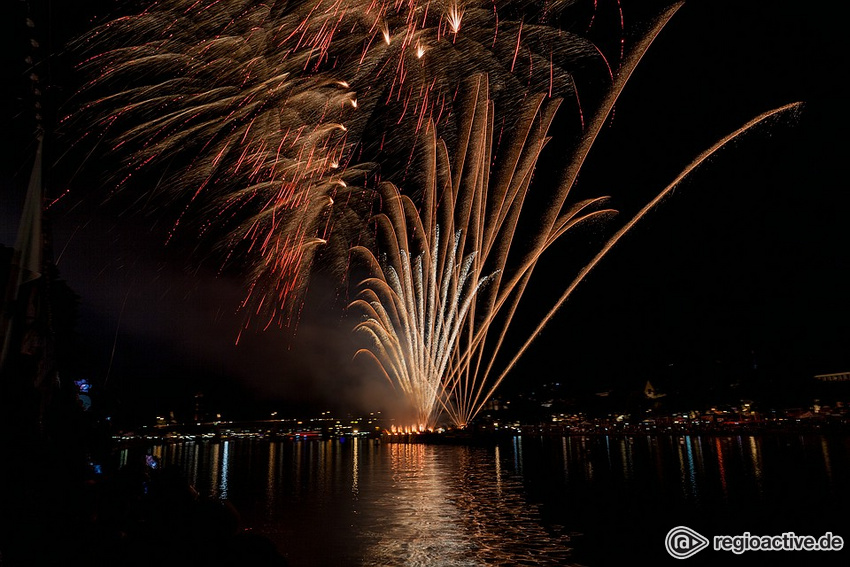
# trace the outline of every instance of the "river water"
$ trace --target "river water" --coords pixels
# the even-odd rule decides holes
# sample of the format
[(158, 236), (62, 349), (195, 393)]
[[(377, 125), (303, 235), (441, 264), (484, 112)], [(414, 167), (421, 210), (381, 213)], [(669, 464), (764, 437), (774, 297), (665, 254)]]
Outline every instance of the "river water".
[(201, 494), (229, 500), (239, 512), (244, 526), (271, 539), (294, 567), (319, 565), (340, 566), (616, 565), (647, 561), (651, 564), (674, 563), (663, 547), (666, 533), (675, 526), (685, 525), (708, 537), (740, 534), (777, 535), (792, 531), (799, 535), (840, 534), (849, 546), (840, 552), (748, 552), (740, 555), (708, 549), (686, 561), (690, 564), (744, 563), (773, 565), (780, 553), (802, 564), (850, 565), (850, 438), (844, 436), (804, 435), (740, 436), (621, 436), (519, 437), (488, 446), (389, 443), (366, 439), (279, 441), (244, 439), (218, 442), (188, 441), (121, 450), (119, 458), (124, 463), (146, 450), (159, 457), (162, 466), (177, 465)]

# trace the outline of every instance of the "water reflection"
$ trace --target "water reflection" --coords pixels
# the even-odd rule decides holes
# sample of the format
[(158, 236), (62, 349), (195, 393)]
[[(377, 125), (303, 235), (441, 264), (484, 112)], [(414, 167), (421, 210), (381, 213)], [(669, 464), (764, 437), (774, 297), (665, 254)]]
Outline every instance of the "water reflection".
[(564, 480), (567, 481), (569, 480), (568, 451), (567, 437), (561, 437), (561, 451), (562, 455), (563, 465)]
[[(322, 564), (402, 566), (431, 565), (563, 565), (572, 561), (576, 542), (565, 534), (578, 535), (594, 529), (592, 519), (598, 517), (600, 526), (608, 525), (614, 512), (622, 515), (632, 509), (664, 514), (658, 503), (666, 502), (701, 510), (720, 510), (734, 506), (755, 508), (784, 497), (788, 490), (788, 475), (793, 474), (794, 485), (828, 500), (834, 492), (847, 494), (849, 441), (826, 439), (701, 436), (576, 437), (517, 439), (490, 447), (382, 443), (361, 439), (290, 442), (232, 441), (156, 445), (145, 449), (168, 465), (180, 466), (202, 495), (233, 500), (246, 525), (271, 537), (288, 555), (292, 566)], [(116, 458), (121, 466), (136, 461), (130, 451), (124, 449)]]
[(579, 438), (580, 462), (584, 462), (585, 476), (588, 481), (593, 480), (594, 476), (594, 469), (593, 460), (589, 457), (591, 457), (590, 453), (587, 447), (587, 439), (583, 437)]
[(821, 438), (821, 450), (823, 454), (824, 465), (824, 469), (828, 478), (829, 482), (832, 483), (832, 473), (830, 461), (829, 450), (829, 446), (827, 442), (826, 438)]
[(220, 476), (220, 461), (219, 457), (220, 453), (220, 444), (216, 443), (211, 446), (210, 465), (210, 486), (217, 488), (219, 485), (218, 480)]
[(697, 497), (696, 476), (693, 447), (691, 436), (686, 436), (680, 440), (679, 447), (679, 455), (682, 484), (683, 489), (686, 495), (695, 498)]
[(360, 442), (356, 439), (352, 444), (352, 478), (351, 491), (354, 498), (357, 498), (359, 491), (358, 483), (359, 479)]
[[(387, 447), (388, 483), (384, 486), (380, 476), (370, 478), (369, 488), (372, 504), (365, 511), (364, 518), (371, 526), (361, 532), (365, 544), (363, 558), (371, 558), (377, 565), (431, 565), (436, 558), (441, 558), (449, 565), (476, 565), (468, 560), (472, 544), (457, 528), (457, 511), (452, 493), (446, 489), (449, 472), (430, 446), (415, 444), (392, 444)], [(366, 485), (361, 493), (366, 496)]]
[(761, 440), (753, 436), (749, 436), (748, 440), (749, 456), (751, 465), (751, 469), (759, 492), (763, 492), (762, 475), (762, 465)]
[(267, 509), (273, 509), (275, 504), (277, 489), (276, 483), (278, 462), (277, 457), (279, 450), (279, 445), (275, 443), (271, 443), (269, 446), (266, 475), (266, 493)]
[(728, 498), (728, 490), (726, 476), (726, 469), (724, 463), (724, 455), (723, 457), (724, 448), (720, 438), (715, 438), (715, 451), (718, 467), (718, 472), (724, 500)]
[(501, 496), (502, 494), (502, 477), (501, 454), (501, 450), (499, 445), (496, 445), (494, 449), (495, 453), (495, 470), (496, 490), (498, 495)]
[[(368, 489), (369, 502), (363, 518), (372, 528), (363, 530), (361, 540), (364, 544), (362, 564), (428, 566), (435, 564), (464, 566), (483, 565), (563, 565), (569, 555), (567, 537), (551, 537), (543, 528), (539, 510), (526, 500), (521, 475), (507, 473), (501, 447), (492, 449), (398, 444), (387, 447), (391, 483), (384, 486), (373, 467), (369, 486), (362, 485), (360, 503), (364, 502)], [(517, 450), (505, 457), (511, 464), (519, 464)]]
[(232, 442), (230, 441), (225, 441), (222, 443), (223, 451), (221, 467), (220, 482), (218, 486), (218, 494), (220, 498), (225, 499), (229, 497), (228, 491), (230, 467), (230, 450)]

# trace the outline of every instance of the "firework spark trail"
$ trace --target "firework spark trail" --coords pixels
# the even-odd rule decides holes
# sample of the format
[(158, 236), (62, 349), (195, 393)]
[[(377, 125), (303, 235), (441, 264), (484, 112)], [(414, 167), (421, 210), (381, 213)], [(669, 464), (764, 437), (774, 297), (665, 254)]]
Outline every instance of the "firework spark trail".
[[(526, 2), (482, 0), (314, 0), (306, 2), (239, 0), (162, 0), (137, 13), (102, 24), (75, 44), (80, 51), (93, 54), (82, 65), (93, 77), (80, 94), (89, 100), (79, 114), (91, 136), (105, 136), (121, 164), (114, 183), (117, 191), (156, 171), (169, 171), (149, 192), (178, 205), (172, 235), (189, 219), (204, 218), (204, 233), (214, 237), (227, 232), (224, 247), (251, 248), (252, 293), (273, 311), (279, 311), (302, 286), (313, 261), (329, 241), (323, 227), (355, 225), (330, 219), (348, 215), (333, 204), (341, 174), (353, 164), (380, 160), (382, 178), (393, 180), (415, 172), (410, 159), (417, 134), (430, 120), (441, 126), (441, 135), (453, 146), (456, 115), (455, 95), (459, 81), (480, 71), (489, 73), (494, 97), (507, 108), (526, 97), (527, 86), (578, 101), (571, 72), (600, 56), (591, 42), (542, 22), (550, 15), (568, 11), (575, 0), (548, 3), (545, 15)], [(264, 297), (267, 292), (281, 298), (273, 301)]]
[[(435, 265), (442, 263), (439, 230), (433, 234), (433, 247), (412, 258), (407, 251), (405, 239), (393, 243), (387, 259), (380, 263), (367, 248), (359, 248), (373, 266), (384, 265), (375, 272), (381, 276), (363, 280), (360, 296), (350, 305), (365, 312), (367, 318), (355, 327), (355, 332), (366, 335), (378, 350), (377, 355), (365, 348), (358, 352), (368, 352), (378, 361), (391, 383), (398, 386), (413, 406), (419, 430), (433, 425), (433, 417), (440, 397), (441, 379), (447, 369), (454, 344), (477, 292), (490, 278), (486, 276), (470, 282), (474, 253), (461, 258), (460, 232), (454, 234), (446, 251), (449, 255), (444, 270), (439, 273)], [(386, 203), (395, 212), (387, 213), (404, 223), (404, 215), (397, 209), (411, 209), (412, 201), (398, 193)], [(397, 237), (404, 234), (406, 227), (390, 227), (391, 234)]]
[(803, 105), (799, 101), (766, 112), (749, 121), (744, 125), (733, 132), (725, 136), (696, 158), (667, 186), (652, 200), (648, 203), (628, 222), (611, 237), (597, 254), (580, 272), (551, 309), (539, 323), (530, 336), (523, 344), (493, 383), (487, 397), (489, 397), (526, 351), (533, 341), (573, 292), (589, 273), (620, 239), (677, 187), (691, 173), (730, 142), (734, 140), (755, 126), (777, 115), (797, 110)]
[[(541, 229), (533, 237), (533, 242), (519, 268), (514, 271), (512, 279), (505, 284), (496, 302), (496, 312), (509, 303), (508, 311), (487, 365), (480, 377), (475, 380), (477, 387), (471, 398), (464, 398), (464, 403), (469, 412), (461, 423), (467, 423), (480, 409), (508, 373), (503, 371), (492, 386), (490, 383), (490, 374), (506, 337), (511, 320), (516, 312), (535, 267), (541, 256), (554, 242), (577, 224), (576, 219), (588, 207), (599, 205), (604, 198), (587, 200), (576, 204), (564, 214), (563, 210), (580, 171), (595, 141), (632, 73), (659, 33), (682, 4), (680, 3), (671, 6), (657, 17), (654, 23), (635, 45), (630, 56), (624, 60), (606, 96), (572, 154), (562, 182), (558, 185), (553, 202), (543, 213), (540, 221)], [(458, 362), (462, 366), (469, 365), (467, 358), (471, 357), (474, 348), (486, 341), (489, 328), (471, 339), (473, 348), (469, 348), (467, 355)], [(594, 217), (616, 212), (609, 209), (591, 213)], [(523, 353), (534, 338), (531, 337), (522, 349)], [(510, 364), (512, 368), (520, 356), (516, 356)], [(480, 368), (476, 364), (476, 377)], [(485, 385), (490, 389), (486, 392)]]
[[(384, 211), (376, 217), (386, 251), (381, 261), (365, 248), (360, 248), (372, 275), (361, 283), (364, 296), (350, 305), (365, 317), (355, 330), (368, 336), (372, 347), (360, 351), (379, 363), (382, 373), (405, 394), (416, 410), (417, 427), (433, 427), (440, 412), (445, 411), (455, 423), (465, 424), (474, 414), (471, 403), (482, 386), (479, 364), (488, 355), (484, 338), (503, 306), (498, 300), (501, 295), (525, 291), (504, 276), (517, 268), (508, 261), (535, 165), (548, 138), (547, 133), (559, 103), (543, 95), (529, 98), (517, 112), (518, 122), (492, 163), (494, 110), (486, 75), (472, 79), (463, 100), (457, 152), (452, 159), (445, 141), (437, 138), (433, 121), (426, 127), (421, 144), (425, 154), (423, 206), (420, 210), (391, 184), (385, 184)], [(570, 212), (573, 225), (609, 212), (595, 207), (603, 201), (594, 200)]]
[[(490, 99), (486, 76), (474, 80), (461, 108), (457, 150), (451, 159), (444, 140), (437, 140), (433, 123), (429, 124), (424, 144), (426, 182), (420, 211), (411, 202), (390, 208), (395, 213), (381, 216), (382, 232), (391, 236), (392, 252), (382, 265), (373, 255), (370, 264), (374, 277), (362, 283), (371, 300), (368, 311), (360, 301), (351, 304), (366, 314), (358, 329), (369, 329), (374, 350), (365, 349), (391, 382), (399, 386), (417, 408), (418, 427), (434, 427), (442, 410), (457, 427), (471, 422), (543, 328), (592, 269), (628, 231), (701, 164), (733, 140), (768, 119), (799, 107), (799, 103), (783, 106), (760, 115), (723, 138), (697, 157), (665, 188), (612, 236), (578, 274), (505, 366), (492, 378), (495, 364), (537, 263), (552, 245), (579, 224), (611, 214), (602, 197), (565, 206), (578, 172), (610, 111), (638, 62), (679, 5), (663, 12), (633, 54), (626, 58), (611, 92), (577, 146), (570, 163), (527, 253), (518, 260), (511, 252), (530, 182), (558, 104), (544, 96), (530, 97), (516, 114), (519, 119), (510, 140), (493, 153), (494, 104)], [(373, 292), (377, 282), (396, 281), (395, 274), (409, 268), (412, 256), (416, 267), (429, 273), (417, 276), (416, 282), (439, 280), (442, 290), (448, 277), (450, 290), (464, 290), (465, 295), (444, 293), (435, 299), (422, 296), (425, 288), (418, 284), (402, 289), (399, 283), (385, 284), (388, 289), (398, 290), (392, 298), (392, 312), (381, 309), (382, 295)], [(428, 329), (460, 325), (459, 332), (441, 336), (440, 340), (410, 324), (434, 301), (438, 308), (429, 312)], [(452, 253), (439, 243), (440, 230), (456, 234)], [(413, 388), (403, 384), (400, 368), (404, 367), (404, 380), (412, 379), (428, 387)], [(451, 360), (440, 376), (432, 360)], [(460, 258), (471, 268), (471, 273), (453, 271)], [(426, 251), (434, 246), (433, 261), (426, 261)], [(444, 304), (455, 297), (456, 305)], [(418, 355), (428, 349), (428, 358)], [(417, 241), (408, 243), (408, 234)]]
[[(250, 26), (263, 7), (257, 7), (235, 20), (212, 3), (201, 13), (185, 9), (178, 19), (168, 20), (182, 3), (174, 3), (171, 12), (147, 11), (118, 25), (114, 22), (97, 29), (86, 41), (131, 42), (96, 56), (86, 64), (104, 69), (86, 90), (94, 94), (107, 92), (83, 108), (83, 117), (92, 112), (104, 112), (100, 120), (108, 134), (115, 131), (113, 151), (124, 161), (123, 173), (116, 185), (120, 188), (146, 167), (171, 168), (173, 172), (163, 180), (165, 198), (182, 202), (171, 232), (172, 237), (184, 218), (202, 212), (201, 216), (217, 220), (207, 223), (203, 231), (231, 233), (224, 241), (228, 246), (243, 240), (256, 251), (255, 274), (275, 273), (250, 286), (252, 291), (279, 295), (281, 306), (308, 265), (320, 239), (316, 228), (329, 214), (342, 177), (337, 172), (345, 142), (345, 128), (340, 122), (353, 108), (351, 94), (345, 85), (324, 77), (301, 77), (294, 81), (288, 68), (272, 65), (260, 55), (268, 51), (268, 35)], [(244, 224), (235, 220), (245, 217), (245, 211), (255, 211)], [(276, 279), (283, 284), (266, 285)]]

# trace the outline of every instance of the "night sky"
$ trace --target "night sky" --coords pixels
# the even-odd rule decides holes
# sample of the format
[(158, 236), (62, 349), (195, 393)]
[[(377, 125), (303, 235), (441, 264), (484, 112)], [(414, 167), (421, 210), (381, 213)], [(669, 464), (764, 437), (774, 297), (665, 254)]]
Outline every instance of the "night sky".
[[(780, 388), (822, 373), (850, 371), (848, 208), (846, 173), (847, 93), (843, 86), (845, 24), (825, 3), (714, 0), (686, 2), (651, 47), (622, 96), (578, 183), (577, 196), (609, 195), (624, 220), (649, 200), (699, 152), (759, 113), (791, 102), (804, 101), (803, 111), (758, 128), (714, 157), (626, 236), (574, 294), (505, 383), (506, 392), (533, 388), (544, 381), (561, 381), (583, 390), (637, 387), (650, 378), (672, 389), (688, 382), (733, 381), (757, 374)], [(381, 378), (350, 362), (351, 342), (327, 283), (316, 278), (296, 334), (283, 329), (248, 335), (234, 345), (242, 316), (235, 310), (244, 292), (238, 279), (216, 276), (216, 266), (191, 262), (185, 250), (165, 247), (151, 218), (122, 214), (110, 206), (91, 206), (91, 196), (71, 194), (52, 212), (54, 251), (60, 273), (81, 299), (77, 330), (80, 358), (68, 372), (87, 377), (124, 412), (142, 414), (188, 407), (192, 392), (203, 390), (225, 408), (260, 412), (279, 407), (293, 411), (381, 409), (388, 391)], [(11, 247), (34, 148), (25, 56), (29, 34), (21, 19), (24, 3), (11, 2), (3, 61), (11, 80), (3, 88), (3, 127), (13, 138), (6, 144), (0, 172), (0, 243)], [(608, 229), (594, 226), (551, 250), (516, 328), (521, 331), (581, 266), (581, 252), (593, 253)], [(90, 13), (106, 13), (97, 2), (54, 7), (50, 46), (84, 30)], [(665, 3), (622, 0), (628, 31)], [(59, 83), (48, 94), (58, 101), (67, 97), (65, 60), (57, 56), (52, 73)], [(54, 195), (66, 182), (52, 178)]]

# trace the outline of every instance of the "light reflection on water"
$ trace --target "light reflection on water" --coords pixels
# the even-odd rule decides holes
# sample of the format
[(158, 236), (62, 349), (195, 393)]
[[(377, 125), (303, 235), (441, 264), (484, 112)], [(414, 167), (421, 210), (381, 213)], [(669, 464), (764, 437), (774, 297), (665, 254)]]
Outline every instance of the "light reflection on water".
[(369, 485), (370, 499), (364, 503), (365, 488), (361, 491), (362, 535), (365, 546), (362, 560), (378, 565), (434, 565), (437, 558), (444, 565), (563, 565), (569, 554), (567, 538), (550, 536), (542, 527), (539, 510), (525, 499), (521, 476), (503, 474), (501, 458), (495, 458), (495, 450), (467, 447), (394, 444), (386, 447), (392, 474), (390, 483), (377, 482)]
[[(780, 498), (790, 473), (792, 480), (847, 497), (849, 441), (818, 436), (766, 438), (751, 436), (574, 437), (554, 438), (516, 438), (504, 444), (487, 447), (383, 443), (367, 440), (185, 442), (150, 447), (163, 466), (178, 465), (202, 495), (231, 500), (240, 512), (245, 526), (269, 536), (288, 557), (292, 566), (320, 564), (402, 566), (563, 565), (575, 560), (570, 551), (594, 525), (589, 519), (597, 515), (604, 524), (612, 513), (626, 509), (622, 498), (643, 498), (652, 506), (670, 499), (682, 506), (703, 509), (722, 516), (726, 507), (755, 505)], [(130, 457), (127, 449), (117, 456), (118, 463), (127, 463)], [(652, 513), (663, 516), (663, 508)]]

